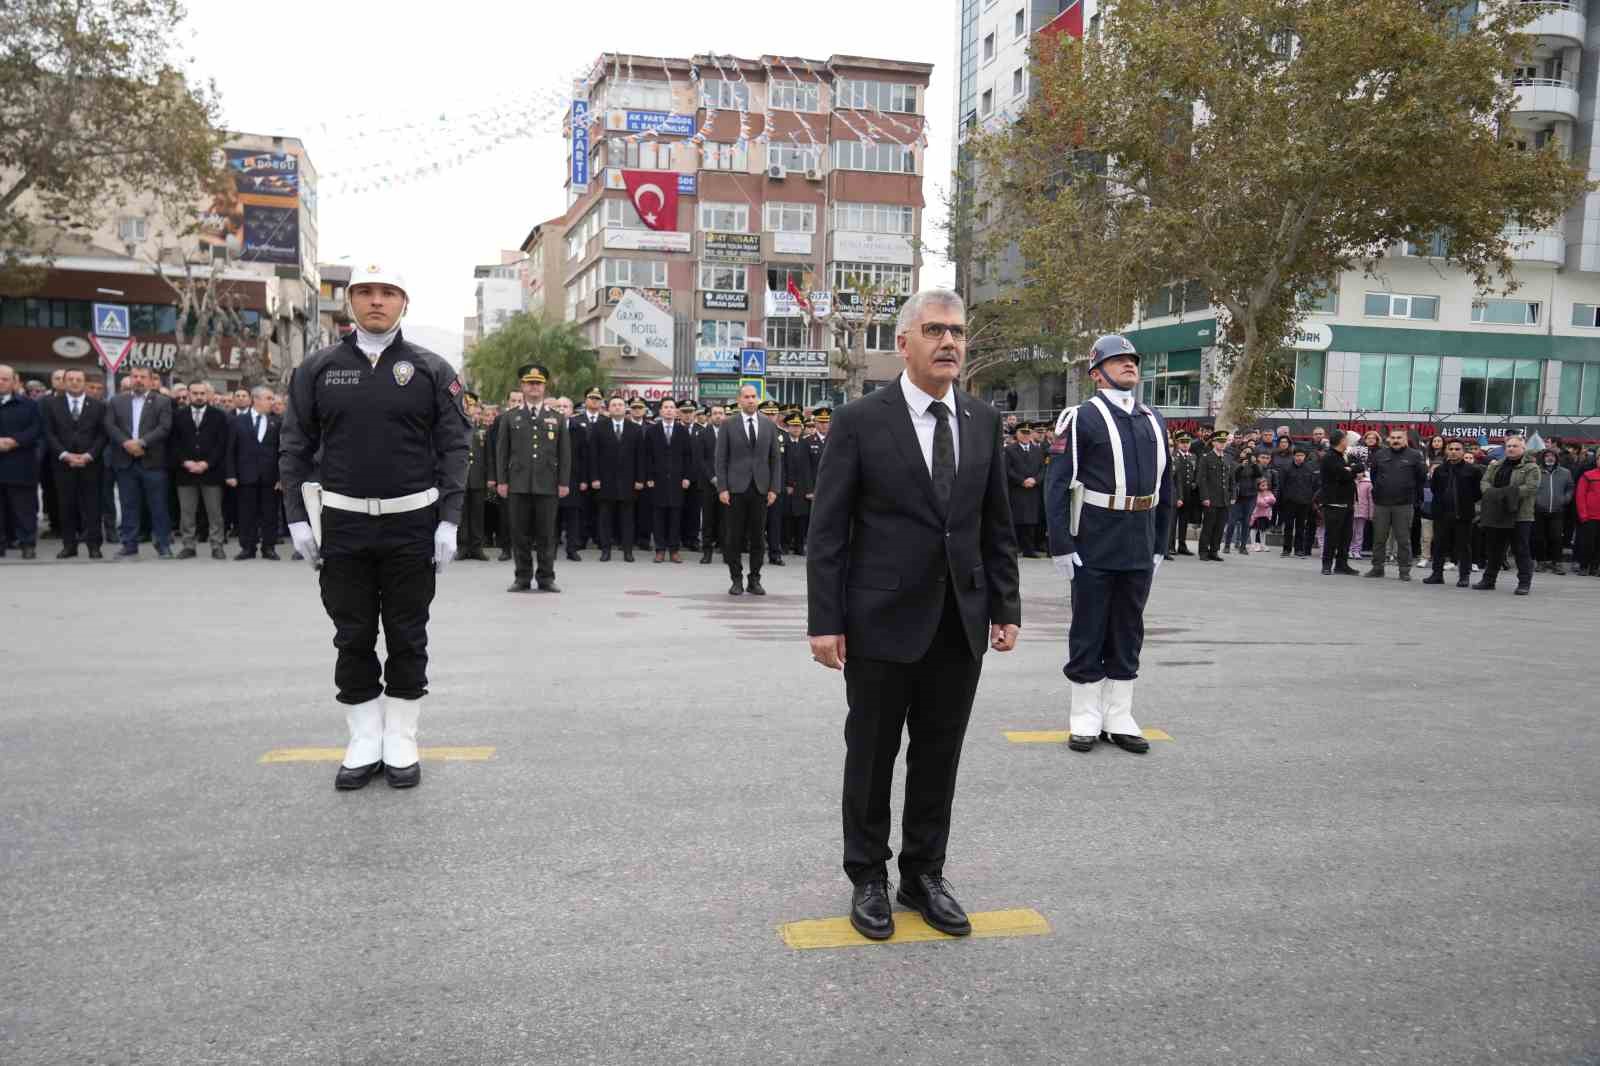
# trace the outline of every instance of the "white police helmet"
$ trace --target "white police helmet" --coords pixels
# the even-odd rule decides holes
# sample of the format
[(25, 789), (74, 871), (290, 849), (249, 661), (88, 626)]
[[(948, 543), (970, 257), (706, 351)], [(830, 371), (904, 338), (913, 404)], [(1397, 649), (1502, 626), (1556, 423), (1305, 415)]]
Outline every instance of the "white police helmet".
[(1125, 356), (1132, 357), (1137, 364), (1140, 360), (1139, 355), (1131, 342), (1121, 334), (1107, 334), (1097, 339), (1091, 351), (1090, 366), (1091, 371), (1110, 359)]
[(367, 264), (369, 265), (354, 267), (347, 287), (352, 288), (364, 284), (378, 284), (391, 286), (401, 290), (409, 299), (409, 295), (404, 277), (400, 272), (380, 264)]

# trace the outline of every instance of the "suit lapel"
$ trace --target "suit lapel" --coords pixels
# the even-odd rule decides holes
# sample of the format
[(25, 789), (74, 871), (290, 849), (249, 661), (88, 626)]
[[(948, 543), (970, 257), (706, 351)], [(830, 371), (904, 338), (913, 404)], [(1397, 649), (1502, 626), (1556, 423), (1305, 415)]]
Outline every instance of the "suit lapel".
[(886, 408), (886, 420), (891, 438), (895, 441), (904, 462), (911, 470), (913, 479), (919, 484), (931, 508), (938, 514), (939, 509), (930, 475), (923, 456), (898, 377), (894, 383), (879, 390)]
[(957, 463), (956, 482), (959, 483), (964, 475), (975, 467), (977, 462), (975, 434), (971, 412), (971, 400), (957, 388), (952, 387), (952, 396), (956, 412), (955, 417), (958, 423), (959, 443), (959, 454)]

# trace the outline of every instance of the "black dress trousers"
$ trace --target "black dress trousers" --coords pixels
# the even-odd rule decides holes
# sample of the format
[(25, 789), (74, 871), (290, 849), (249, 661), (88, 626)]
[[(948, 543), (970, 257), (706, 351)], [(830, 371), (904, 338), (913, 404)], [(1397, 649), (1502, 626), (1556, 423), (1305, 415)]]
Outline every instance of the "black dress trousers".
[(752, 484), (743, 493), (731, 493), (726, 515), (725, 538), (723, 544), (724, 558), (734, 579), (738, 580), (741, 575), (741, 552), (747, 552), (749, 557), (749, 570), (752, 578), (760, 576), (766, 542), (768, 507), (766, 495)]
[(943, 875), (959, 759), (983, 660), (973, 657), (953, 595), (947, 591), (940, 627), (920, 662), (900, 663), (849, 656), (844, 669), (849, 707), (845, 727), (846, 753), (843, 796), (844, 870), (855, 885), (885, 877), (892, 853), (889, 844), (891, 786), (903, 729), (909, 737), (899, 870), (904, 881), (925, 873)]
[(81, 539), (91, 547), (101, 547), (102, 538), (99, 487), (101, 475), (101, 465), (96, 463), (80, 468), (74, 468), (58, 463), (55, 472), (55, 483), (59, 496), (59, 509), (60, 521), (56, 527), (66, 548), (74, 548)]
[[(323, 604), (335, 627), (337, 700), (344, 704), (360, 704), (383, 694), (413, 701), (427, 694), (427, 624), (436, 581), (433, 560), (433, 535), (439, 519), (437, 506), (406, 513), (380, 516), (324, 509), (320, 583)], [(388, 655), (381, 670), (375, 648), (381, 620)]]

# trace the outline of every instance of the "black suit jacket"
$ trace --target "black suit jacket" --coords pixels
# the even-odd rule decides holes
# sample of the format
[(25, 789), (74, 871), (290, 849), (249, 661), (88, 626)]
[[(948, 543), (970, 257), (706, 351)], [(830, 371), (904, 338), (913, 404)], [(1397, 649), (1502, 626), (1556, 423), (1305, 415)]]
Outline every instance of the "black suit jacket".
[(68, 399), (64, 396), (51, 396), (43, 405), (46, 420), (47, 452), (52, 461), (58, 462), (62, 452), (89, 454), (96, 463), (101, 462), (103, 450), (108, 440), (104, 426), (106, 404), (84, 394), (82, 401), (82, 411), (77, 421), (71, 417)]
[(622, 439), (618, 441), (611, 418), (601, 419), (589, 432), (591, 485), (596, 479), (602, 483), (599, 490), (591, 489), (601, 500), (630, 501), (635, 498), (634, 483), (643, 481), (643, 465), (641, 457), (643, 433), (638, 424), (624, 418)]
[(1002, 431), (998, 413), (958, 389), (954, 391), (959, 447), (958, 465), (948, 515), (939, 508), (899, 381), (836, 410), (818, 473), (807, 547), (809, 635), (846, 634), (849, 655), (909, 664), (920, 660), (930, 647), (942, 618), (947, 589), (954, 591), (972, 654), (980, 657), (987, 649), (988, 624), (1022, 624), (1016, 546), (1008, 503)]
[(716, 477), (715, 471), (717, 442), (719, 436), (727, 431), (727, 422), (715, 429), (709, 424), (701, 429), (694, 439), (695, 461), (695, 480), (703, 487), (711, 487), (715, 485)]
[(651, 501), (657, 506), (672, 508), (683, 506), (684, 498), (682, 481), (693, 477), (693, 446), (691, 430), (681, 425), (674, 425), (670, 446), (662, 423), (658, 422), (648, 427), (644, 435), (644, 479), (655, 483), (649, 491)]
[[(107, 401), (104, 426), (113, 446), (110, 454), (112, 468), (120, 470), (138, 464), (144, 469), (165, 472), (168, 468), (167, 441), (170, 436), (173, 406), (169, 398), (151, 390), (144, 398), (139, 427), (132, 426), (133, 394), (121, 393)], [(141, 439), (145, 448), (144, 456), (136, 459), (121, 447), (130, 439)]]
[(258, 443), (250, 412), (246, 412), (231, 421), (232, 430), (226, 466), (226, 477), (236, 479), (242, 484), (275, 483), (280, 480), (278, 455), (280, 450), (280, 436), (281, 422), (277, 417), (269, 414), (264, 439)]
[(756, 439), (753, 449), (747, 435), (745, 416), (739, 412), (726, 420), (717, 441), (715, 460), (715, 473), (719, 490), (739, 494), (753, 487), (760, 493), (774, 492), (781, 495), (783, 483), (781, 433), (766, 415), (757, 415), (755, 419)]
[[(204, 410), (200, 425), (196, 426), (190, 404), (174, 410), (170, 447), (176, 483), (182, 485), (220, 485), (224, 480), (228, 453), (233, 437), (233, 422), (222, 410), (208, 406)], [(199, 475), (192, 474), (181, 465), (186, 461), (203, 461), (209, 464), (207, 470)]]

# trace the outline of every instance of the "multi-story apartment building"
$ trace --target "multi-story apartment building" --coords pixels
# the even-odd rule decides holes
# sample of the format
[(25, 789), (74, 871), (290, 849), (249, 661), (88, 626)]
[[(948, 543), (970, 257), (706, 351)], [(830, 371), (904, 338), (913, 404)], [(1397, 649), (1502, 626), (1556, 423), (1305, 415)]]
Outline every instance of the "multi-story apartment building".
[(501, 252), (502, 263), (495, 265), (481, 265), (474, 268), (476, 323), (477, 335), (473, 338), (474, 344), (502, 328), (509, 319), (525, 309), (526, 256), (519, 252)]
[[(860, 318), (855, 290), (862, 278), (885, 291), (868, 334), (870, 384), (891, 381), (897, 371), (891, 314), (919, 284), (924, 165), (923, 120), (931, 64), (840, 55), (821, 60), (766, 55), (753, 59), (706, 55), (667, 60), (607, 53), (577, 87), (568, 126), (567, 210), (564, 244), (564, 314), (589, 336), (611, 378), (624, 389), (648, 396), (691, 391), (706, 401), (735, 396), (744, 370), (763, 365), (765, 390), (782, 401), (810, 404), (837, 399), (834, 332), (805, 317), (791, 292), (828, 293), (831, 315)], [(661, 321), (671, 343), (632, 344), (605, 323), (631, 289), (671, 317)], [(663, 221), (660, 212), (672, 201), (677, 210)]]
[(565, 236), (564, 216), (557, 216), (535, 226), (521, 244), (520, 251), (525, 260), (524, 306), (527, 312), (553, 322), (561, 322), (564, 317), (564, 266)]

